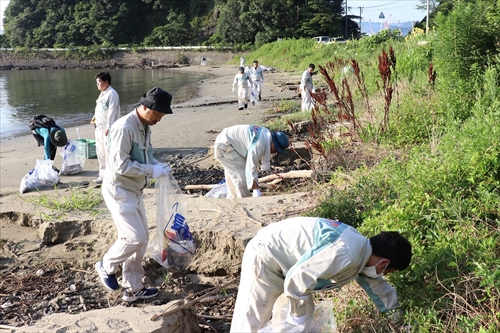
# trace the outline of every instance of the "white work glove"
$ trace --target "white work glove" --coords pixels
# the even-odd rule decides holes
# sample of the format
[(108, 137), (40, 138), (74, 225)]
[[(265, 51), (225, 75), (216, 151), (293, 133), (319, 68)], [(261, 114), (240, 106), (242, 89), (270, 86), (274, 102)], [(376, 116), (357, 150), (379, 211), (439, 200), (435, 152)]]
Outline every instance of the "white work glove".
[(235, 88), (233, 86), (232, 90), (233, 94), (235, 92)]
[(152, 178), (159, 179), (157, 178), (162, 177), (167, 176), (170, 171), (170, 167), (168, 165), (164, 164), (157, 164), (153, 166)]
[(286, 322), (292, 325), (297, 326), (305, 326), (307, 315), (304, 315), (300, 317), (295, 317), (291, 315), (288, 313), (286, 320)]
[(254, 189), (252, 193), (252, 197), (261, 197), (262, 195), (260, 189)]

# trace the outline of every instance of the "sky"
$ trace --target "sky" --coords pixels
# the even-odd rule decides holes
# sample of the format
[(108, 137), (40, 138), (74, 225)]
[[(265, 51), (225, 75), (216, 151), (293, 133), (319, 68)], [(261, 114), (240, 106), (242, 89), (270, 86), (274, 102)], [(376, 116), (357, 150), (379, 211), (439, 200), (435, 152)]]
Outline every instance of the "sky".
[[(421, 0), (394, 0), (390, 1), (370, 0), (345, 0), (349, 9), (349, 14), (359, 16), (361, 6), (361, 11), (362, 21), (381, 22), (379, 16), (381, 12), (384, 14), (385, 18), (383, 22), (389, 21), (389, 23), (393, 23), (411, 21), (421, 21), (426, 15), (426, 10), (417, 10), (416, 6), (421, 4)], [(10, 0), (0, 0), (0, 14), (1, 20), (0, 25), (0, 29), (3, 30), (3, 12), (7, 6)]]
[(4, 11), (6, 8), (10, 0), (0, 0), (0, 30), (3, 30), (3, 22), (4, 14), (3, 16)]
[(410, 21), (421, 21), (426, 15), (426, 10), (417, 10), (416, 6), (422, 4), (420, 0), (394, 0), (390, 1), (370, 0), (345, 0), (349, 9), (349, 15), (353, 15), (360, 16), (360, 6), (362, 11), (361, 15), (364, 22), (381, 22), (379, 16), (382, 12), (386, 18), (382, 22), (389, 21), (389, 23), (394, 23)]

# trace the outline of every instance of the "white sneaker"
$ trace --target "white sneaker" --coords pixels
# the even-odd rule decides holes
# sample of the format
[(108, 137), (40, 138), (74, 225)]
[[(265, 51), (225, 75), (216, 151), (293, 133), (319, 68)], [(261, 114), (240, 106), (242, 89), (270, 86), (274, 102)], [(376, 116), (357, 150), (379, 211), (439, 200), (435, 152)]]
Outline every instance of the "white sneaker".
[(102, 184), (103, 180), (101, 177), (99, 177), (93, 180), (93, 182), (95, 182), (97, 184)]

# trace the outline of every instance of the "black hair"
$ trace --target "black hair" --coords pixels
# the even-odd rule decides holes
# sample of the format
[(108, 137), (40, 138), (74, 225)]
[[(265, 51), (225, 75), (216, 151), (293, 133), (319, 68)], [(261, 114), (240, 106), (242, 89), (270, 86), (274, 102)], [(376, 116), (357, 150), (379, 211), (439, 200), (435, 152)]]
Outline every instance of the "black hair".
[(395, 231), (390, 231), (388, 232), (382, 232), (377, 235), (370, 238), (370, 243), (372, 247), (373, 254), (380, 257), (385, 258), (390, 260), (390, 263), (387, 268), (395, 268), (399, 270), (404, 270), (409, 266), (412, 255), (412, 247), (409, 241), (399, 233)]
[(111, 84), (111, 75), (107, 72), (101, 72), (96, 75), (95, 79), (100, 79), (109, 83), (110, 86)]
[(253, 63), (258, 63), (258, 60), (254, 60)]
[(309, 64), (308, 68), (312, 68), (314, 70), (315, 69), (315, 65), (311, 63), (312, 64)]

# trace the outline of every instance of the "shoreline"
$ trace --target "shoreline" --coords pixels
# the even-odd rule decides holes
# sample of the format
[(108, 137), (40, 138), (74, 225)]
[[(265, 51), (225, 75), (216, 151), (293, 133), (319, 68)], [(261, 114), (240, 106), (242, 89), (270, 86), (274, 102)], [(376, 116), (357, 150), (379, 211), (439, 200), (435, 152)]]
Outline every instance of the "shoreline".
[[(200, 84), (207, 80), (206, 78), (188, 85), (194, 89), (192, 93), (184, 98), (177, 101), (176, 100), (176, 104), (172, 104), (172, 109), (178, 108), (182, 108), (182, 106), (179, 107), (180, 104), (186, 103), (195, 98), (199, 97)], [(83, 126), (90, 124), (93, 114), (89, 115), (80, 117), (74, 119), (70, 121), (64, 121), (59, 124), (65, 129)], [(16, 138), (26, 136), (31, 136), (31, 131), (28, 129), (22, 131), (7, 134), (4, 136), (0, 136), (0, 143), (7, 142)], [(122, 111), (119, 117), (122, 117), (131, 111), (133, 108), (129, 110), (122, 105)], [(38, 69), (26, 69), (29, 70), (43, 70), (46, 68), (40, 68)], [(133, 106), (135, 108), (136, 104), (128, 104), (127, 107)], [(210, 74), (210, 79), (214, 78), (214, 74)], [(189, 67), (190, 65), (186, 66), (176, 67), (175, 68)], [(124, 71), (128, 68), (123, 68)], [(138, 96), (137, 101), (140, 100)]]
[[(262, 118), (274, 101), (293, 99), (295, 95), (294, 91), (281, 89), (281, 83), (293, 80), (289, 74), (267, 72), (266, 80), (262, 91), (263, 101), (243, 111), (238, 111), (236, 93), (231, 93), (233, 78), (237, 71), (237, 65), (203, 66), (188, 66), (169, 69), (187, 72), (204, 72), (211, 75), (211, 78), (203, 80), (197, 83), (197, 92), (189, 99), (173, 106), (174, 114), (166, 116), (163, 121), (152, 127), (152, 144), (155, 150), (155, 154), (160, 161), (172, 163), (178, 155), (187, 154), (206, 149), (211, 146), (217, 134), (224, 128), (232, 125), (261, 123)], [(43, 159), (43, 147), (38, 147), (30, 133), (0, 142), (0, 197), (14, 192), (18, 194), (20, 181), (35, 165), (36, 159)], [(61, 176), (61, 183), (67, 183), (89, 181), (92, 185), (92, 179), (97, 177), (98, 163), (97, 159), (86, 159), (83, 173), (69, 176)], [(68, 139), (77, 139), (79, 133), (81, 138), (94, 139), (94, 130), (93, 125), (82, 123), (82, 125), (70, 126), (66, 127)], [(62, 159), (59, 148), (53, 164), (60, 169)]]

